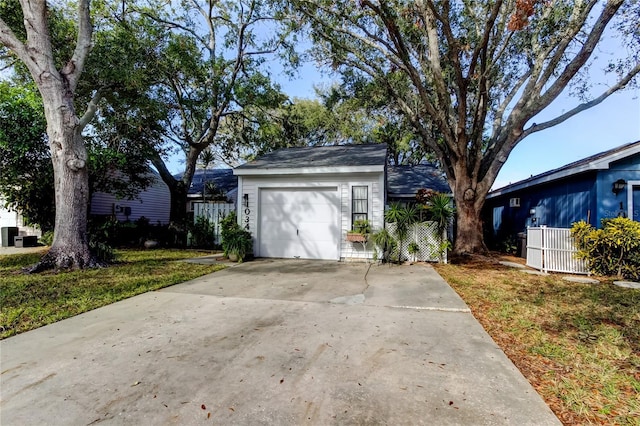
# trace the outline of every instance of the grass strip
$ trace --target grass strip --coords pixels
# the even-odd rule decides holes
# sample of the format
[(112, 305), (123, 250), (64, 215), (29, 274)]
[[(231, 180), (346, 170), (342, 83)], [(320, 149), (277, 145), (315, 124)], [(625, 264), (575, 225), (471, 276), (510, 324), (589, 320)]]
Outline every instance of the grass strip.
[(30, 330), (140, 294), (186, 281), (223, 269), (224, 265), (204, 265), (180, 262), (180, 260), (201, 256), (206, 253), (192, 250), (118, 250), (116, 264), (106, 268), (67, 272), (50, 272), (30, 275), (22, 273), (22, 268), (32, 265), (38, 261), (42, 253), (0, 256), (0, 339)]

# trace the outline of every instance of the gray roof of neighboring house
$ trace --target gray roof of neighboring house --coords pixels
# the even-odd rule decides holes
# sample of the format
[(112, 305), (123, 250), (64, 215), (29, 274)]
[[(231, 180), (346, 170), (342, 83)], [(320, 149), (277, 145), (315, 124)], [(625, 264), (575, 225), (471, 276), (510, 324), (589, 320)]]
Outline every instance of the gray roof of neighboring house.
[[(225, 194), (237, 188), (238, 180), (237, 176), (234, 176), (232, 169), (228, 168), (226, 169), (210, 169), (206, 170), (202, 169), (197, 169), (194, 174), (191, 186), (188, 192), (189, 195), (201, 194), (204, 186), (205, 181), (214, 183), (215, 187), (225, 193)], [(174, 176), (179, 179), (183, 174), (178, 174)]]
[(301, 168), (312, 167), (370, 166), (384, 166), (386, 162), (387, 150), (387, 144), (361, 144), (359, 145), (344, 145), (313, 147), (306, 147), (284, 148), (271, 152), (243, 165), (236, 167), (236, 170), (269, 169)]
[(448, 194), (451, 193), (449, 186), (441, 171), (433, 165), (429, 164), (410, 165), (404, 165), (388, 166), (387, 171), (387, 194), (389, 198), (414, 198), (418, 190), (424, 188)]
[(589, 171), (605, 169), (609, 167), (609, 163), (640, 153), (640, 141), (636, 141), (613, 148), (571, 163), (566, 165), (508, 185), (490, 192), (486, 198), (491, 198), (505, 194), (527, 187), (544, 183), (550, 182), (570, 176)]

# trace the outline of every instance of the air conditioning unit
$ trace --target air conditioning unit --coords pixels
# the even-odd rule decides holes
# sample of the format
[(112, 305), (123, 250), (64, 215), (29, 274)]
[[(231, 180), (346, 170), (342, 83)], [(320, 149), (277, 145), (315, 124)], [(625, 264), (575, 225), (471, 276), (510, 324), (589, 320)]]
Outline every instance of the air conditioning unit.
[(520, 207), (520, 198), (516, 197), (517, 198), (511, 198), (509, 202), (509, 206), (512, 207)]

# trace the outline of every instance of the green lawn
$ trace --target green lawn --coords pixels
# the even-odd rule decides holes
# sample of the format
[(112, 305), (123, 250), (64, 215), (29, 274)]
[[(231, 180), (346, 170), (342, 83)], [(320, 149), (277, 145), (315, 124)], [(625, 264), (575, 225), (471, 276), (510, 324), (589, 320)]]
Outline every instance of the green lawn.
[(208, 253), (190, 250), (118, 250), (116, 264), (106, 268), (57, 273), (53, 272), (29, 275), (22, 272), (22, 268), (36, 263), (40, 257), (40, 253), (0, 256), (0, 338), (4, 338), (70, 317), (129, 297), (189, 280), (225, 268), (221, 265), (204, 265), (180, 262), (180, 260), (204, 255)]

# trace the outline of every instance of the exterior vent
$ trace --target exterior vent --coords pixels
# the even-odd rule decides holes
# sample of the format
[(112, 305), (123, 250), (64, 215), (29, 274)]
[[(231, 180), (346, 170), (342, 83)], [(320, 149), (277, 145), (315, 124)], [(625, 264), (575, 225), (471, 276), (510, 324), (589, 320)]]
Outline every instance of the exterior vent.
[(509, 202), (509, 206), (512, 207), (520, 207), (520, 198), (511, 198)]

